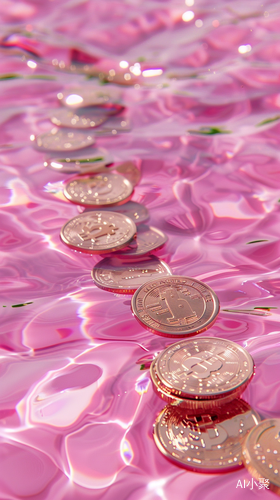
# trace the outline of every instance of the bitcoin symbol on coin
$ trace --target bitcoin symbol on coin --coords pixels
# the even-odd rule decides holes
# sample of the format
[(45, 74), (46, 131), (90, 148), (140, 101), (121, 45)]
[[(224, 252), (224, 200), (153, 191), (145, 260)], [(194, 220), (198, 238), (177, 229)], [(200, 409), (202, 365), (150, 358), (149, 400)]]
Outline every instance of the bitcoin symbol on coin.
[(187, 299), (180, 294), (175, 288), (170, 287), (165, 289), (164, 291), (160, 291), (159, 296), (158, 303), (148, 305), (147, 308), (159, 315), (170, 313), (172, 317), (168, 317), (167, 320), (170, 325), (175, 325), (179, 324), (183, 325), (194, 321), (197, 319), (197, 315), (192, 309)]
[[(84, 226), (82, 230), (85, 233), (79, 233), (79, 235), (83, 241), (93, 240), (94, 241), (99, 238), (103, 236), (105, 236), (114, 235), (116, 230), (119, 229), (113, 224), (106, 225), (104, 224), (97, 225), (99, 224), (89, 227), (88, 226)], [(94, 234), (92, 236), (91, 233), (95, 231), (99, 231)]]
[[(193, 356), (184, 360), (182, 363), (182, 367), (186, 370), (185, 374), (186, 376), (191, 375), (196, 378), (208, 378), (212, 372), (218, 371), (223, 365), (222, 361), (214, 355), (206, 351), (202, 351), (200, 357), (196, 356), (196, 357)], [(223, 353), (221, 351), (220, 355)]]

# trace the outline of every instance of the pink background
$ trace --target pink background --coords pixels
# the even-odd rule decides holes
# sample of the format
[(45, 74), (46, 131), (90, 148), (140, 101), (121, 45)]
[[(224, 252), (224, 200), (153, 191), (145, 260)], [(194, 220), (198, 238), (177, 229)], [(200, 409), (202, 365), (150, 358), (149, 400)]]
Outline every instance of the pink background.
[[(122, 87), (122, 98), (132, 123), (132, 132), (97, 138), (96, 145), (107, 149), (116, 161), (137, 160), (143, 174), (132, 199), (145, 205), (150, 210), (150, 224), (164, 231), (169, 239), (165, 247), (156, 254), (171, 266), (173, 273), (200, 278), (215, 290), (222, 304), (217, 323), (205, 334), (230, 339), (247, 348), (256, 362), (256, 374), (244, 397), (263, 418), (280, 416), (279, 362), (280, 226), (280, 190), (279, 141), (280, 128), (279, 1), (197, 1), (189, 8), (182, 0), (26, 1), (1, 0), (1, 38), (17, 42), (18, 48), (0, 48), (0, 74), (14, 76), (1, 81), (0, 123), (1, 203), (1, 275), (0, 492), (1, 500), (24, 498), (62, 500), (90, 499), (115, 500), (197, 500), (273, 498), (269, 491), (236, 488), (237, 481), (251, 478), (246, 470), (220, 475), (210, 475), (188, 472), (168, 462), (157, 449), (152, 438), (153, 421), (163, 405), (152, 390), (148, 371), (139, 370), (144, 358), (164, 348), (171, 340), (145, 331), (132, 316), (129, 297), (100, 290), (93, 283), (89, 272), (100, 257), (87, 255), (68, 249), (59, 239), (60, 226), (79, 212), (78, 207), (65, 200), (60, 190), (67, 176), (44, 167), (45, 154), (32, 149), (29, 136), (52, 129), (48, 116), (50, 109), (58, 106), (56, 95), (61, 90), (85, 83), (95, 85), (97, 80), (58, 69), (51, 64), (54, 59), (69, 66), (74, 48), (105, 71), (119, 67), (120, 60), (127, 60), (131, 65), (140, 60), (142, 69), (163, 68), (162, 77), (140, 78), (136, 87)], [(193, 133), (204, 127), (215, 127), (225, 132), (209, 135)], [(191, 9), (195, 15), (191, 22), (182, 22), (182, 13)], [(248, 44), (252, 49), (243, 55), (237, 48)], [(27, 66), (29, 60), (37, 62), (35, 70)], [(19, 47), (35, 51), (39, 58)], [(269, 312), (255, 307), (274, 307)], [(204, 23), (200, 28), (195, 23), (199, 18)], [(276, 118), (267, 124), (259, 125), (262, 121)], [(30, 302), (21, 308), (11, 306)]]

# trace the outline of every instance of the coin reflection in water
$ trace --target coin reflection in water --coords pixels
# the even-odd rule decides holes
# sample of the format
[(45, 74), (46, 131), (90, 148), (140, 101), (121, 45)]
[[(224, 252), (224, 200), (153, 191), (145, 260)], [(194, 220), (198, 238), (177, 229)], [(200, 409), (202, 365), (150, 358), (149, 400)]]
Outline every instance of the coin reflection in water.
[(154, 437), (156, 445), (163, 454), (178, 465), (199, 472), (208, 472), (208, 473), (229, 471), (242, 467), (242, 444), (246, 435), (260, 420), (259, 415), (243, 400), (237, 399), (223, 407), (198, 414), (184, 409), (179, 405), (167, 405), (156, 420), (154, 428)]
[(92, 271), (92, 277), (96, 284), (98, 286), (109, 291), (120, 293), (126, 293), (131, 294), (143, 283), (156, 276), (166, 276), (172, 274), (171, 270), (166, 263), (154, 257), (151, 257), (137, 262), (129, 264), (118, 258), (105, 258), (96, 265)]
[(102, 148), (93, 148), (87, 151), (87, 155), (83, 152), (78, 154), (69, 152), (66, 157), (56, 157), (45, 159), (44, 166), (56, 171), (66, 173), (71, 173), (84, 174), (94, 172), (108, 172), (107, 167), (104, 166), (113, 162), (113, 158), (106, 149)]
[(267, 419), (251, 430), (243, 444), (243, 458), (244, 464), (254, 478), (259, 479), (264, 478), (269, 481), (269, 489), (280, 495), (280, 419)]

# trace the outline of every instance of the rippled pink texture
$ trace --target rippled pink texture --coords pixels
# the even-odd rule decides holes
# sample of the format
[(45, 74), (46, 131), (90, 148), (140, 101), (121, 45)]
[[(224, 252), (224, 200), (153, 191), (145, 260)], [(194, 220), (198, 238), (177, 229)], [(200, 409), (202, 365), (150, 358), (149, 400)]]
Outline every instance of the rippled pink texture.
[[(150, 211), (149, 224), (167, 233), (168, 243), (155, 254), (168, 263), (175, 273), (202, 279), (214, 289), (221, 302), (221, 310), (217, 322), (205, 335), (227, 338), (247, 348), (255, 360), (256, 374), (244, 397), (263, 418), (280, 416), (279, 364), (280, 226), (280, 181), (279, 148), (280, 127), (279, 4), (272, 0), (252, 1), (197, 0), (191, 8), (181, 0), (144, 1), (130, 0), (36, 2), (31, 0), (2, 0), (0, 7), (1, 28), (0, 75), (15, 76), (0, 81), (0, 158), (2, 177), (0, 192), (1, 212), (1, 280), (0, 400), (0, 500), (24, 498), (59, 500), (197, 500), (273, 498), (271, 492), (236, 488), (237, 481), (251, 478), (246, 469), (225, 475), (207, 475), (188, 472), (168, 462), (157, 449), (152, 438), (153, 422), (163, 405), (152, 389), (147, 368), (151, 356), (173, 341), (145, 331), (132, 316), (129, 298), (98, 289), (91, 280), (91, 269), (101, 258), (72, 251), (60, 241), (59, 232), (65, 222), (80, 212), (62, 196), (62, 188), (67, 176), (44, 167), (45, 154), (32, 149), (29, 137), (50, 130), (49, 111), (59, 106), (56, 96), (63, 89), (98, 82), (79, 73), (63, 71), (63, 67), (78, 61), (93, 65), (96, 71), (118, 70), (120, 61), (140, 62), (142, 69), (163, 68), (162, 76), (138, 79), (137, 86), (120, 87), (132, 128), (131, 132), (97, 137), (96, 146), (106, 148), (116, 161), (136, 160), (141, 167), (142, 179), (135, 189), (133, 200), (145, 205)], [(181, 21), (184, 10), (193, 10), (195, 17), (188, 23)], [(243, 54), (237, 48), (251, 45), (251, 50)], [(61, 70), (51, 64), (53, 59), (62, 64)], [(30, 68), (27, 61), (36, 61), (37, 68)], [(204, 22), (199, 28), (194, 24), (199, 18)]]

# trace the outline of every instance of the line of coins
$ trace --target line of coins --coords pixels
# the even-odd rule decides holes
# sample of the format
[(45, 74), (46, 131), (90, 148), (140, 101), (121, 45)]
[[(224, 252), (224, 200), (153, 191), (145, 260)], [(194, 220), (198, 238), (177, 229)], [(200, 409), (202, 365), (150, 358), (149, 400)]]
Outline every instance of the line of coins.
[[(98, 287), (114, 292), (134, 294), (132, 298), (132, 312), (141, 325), (154, 333), (175, 338), (190, 337), (206, 330), (213, 324), (219, 311), (219, 301), (212, 288), (197, 280), (183, 276), (173, 276), (168, 264), (149, 254), (166, 243), (167, 238), (159, 229), (143, 224), (150, 216), (144, 206), (131, 201), (134, 186), (140, 181), (140, 170), (130, 161), (108, 168), (113, 161), (108, 152), (101, 148), (91, 149), (90, 154), (74, 154), (70, 152), (92, 145), (95, 140), (93, 135), (79, 130), (95, 128), (99, 135), (129, 130), (128, 120), (120, 116), (112, 122), (112, 115), (122, 114), (124, 109), (120, 101), (120, 92), (114, 87), (99, 90), (87, 87), (59, 93), (58, 98), (63, 106), (50, 115), (51, 122), (58, 126), (49, 133), (34, 137), (35, 146), (40, 149), (55, 151), (69, 151), (66, 158), (49, 158), (44, 165), (54, 170), (79, 174), (65, 183), (64, 194), (67, 199), (82, 208), (83, 212), (67, 222), (61, 230), (61, 240), (73, 249), (92, 254), (109, 254), (92, 269), (92, 278)], [(159, 450), (169, 459), (181, 466), (197, 471), (209, 472), (228, 471), (242, 466), (242, 445), (244, 463), (255, 478), (268, 477), (273, 491), (280, 492), (280, 485), (278, 472), (280, 433), (280, 420), (269, 420), (261, 422), (258, 414), (244, 401), (239, 398), (253, 377), (255, 364), (247, 351), (233, 342), (217, 338), (201, 337), (196, 339), (184, 339), (168, 347), (153, 360), (150, 367), (151, 380), (156, 393), (168, 403), (158, 416), (154, 425), (154, 439)]]

